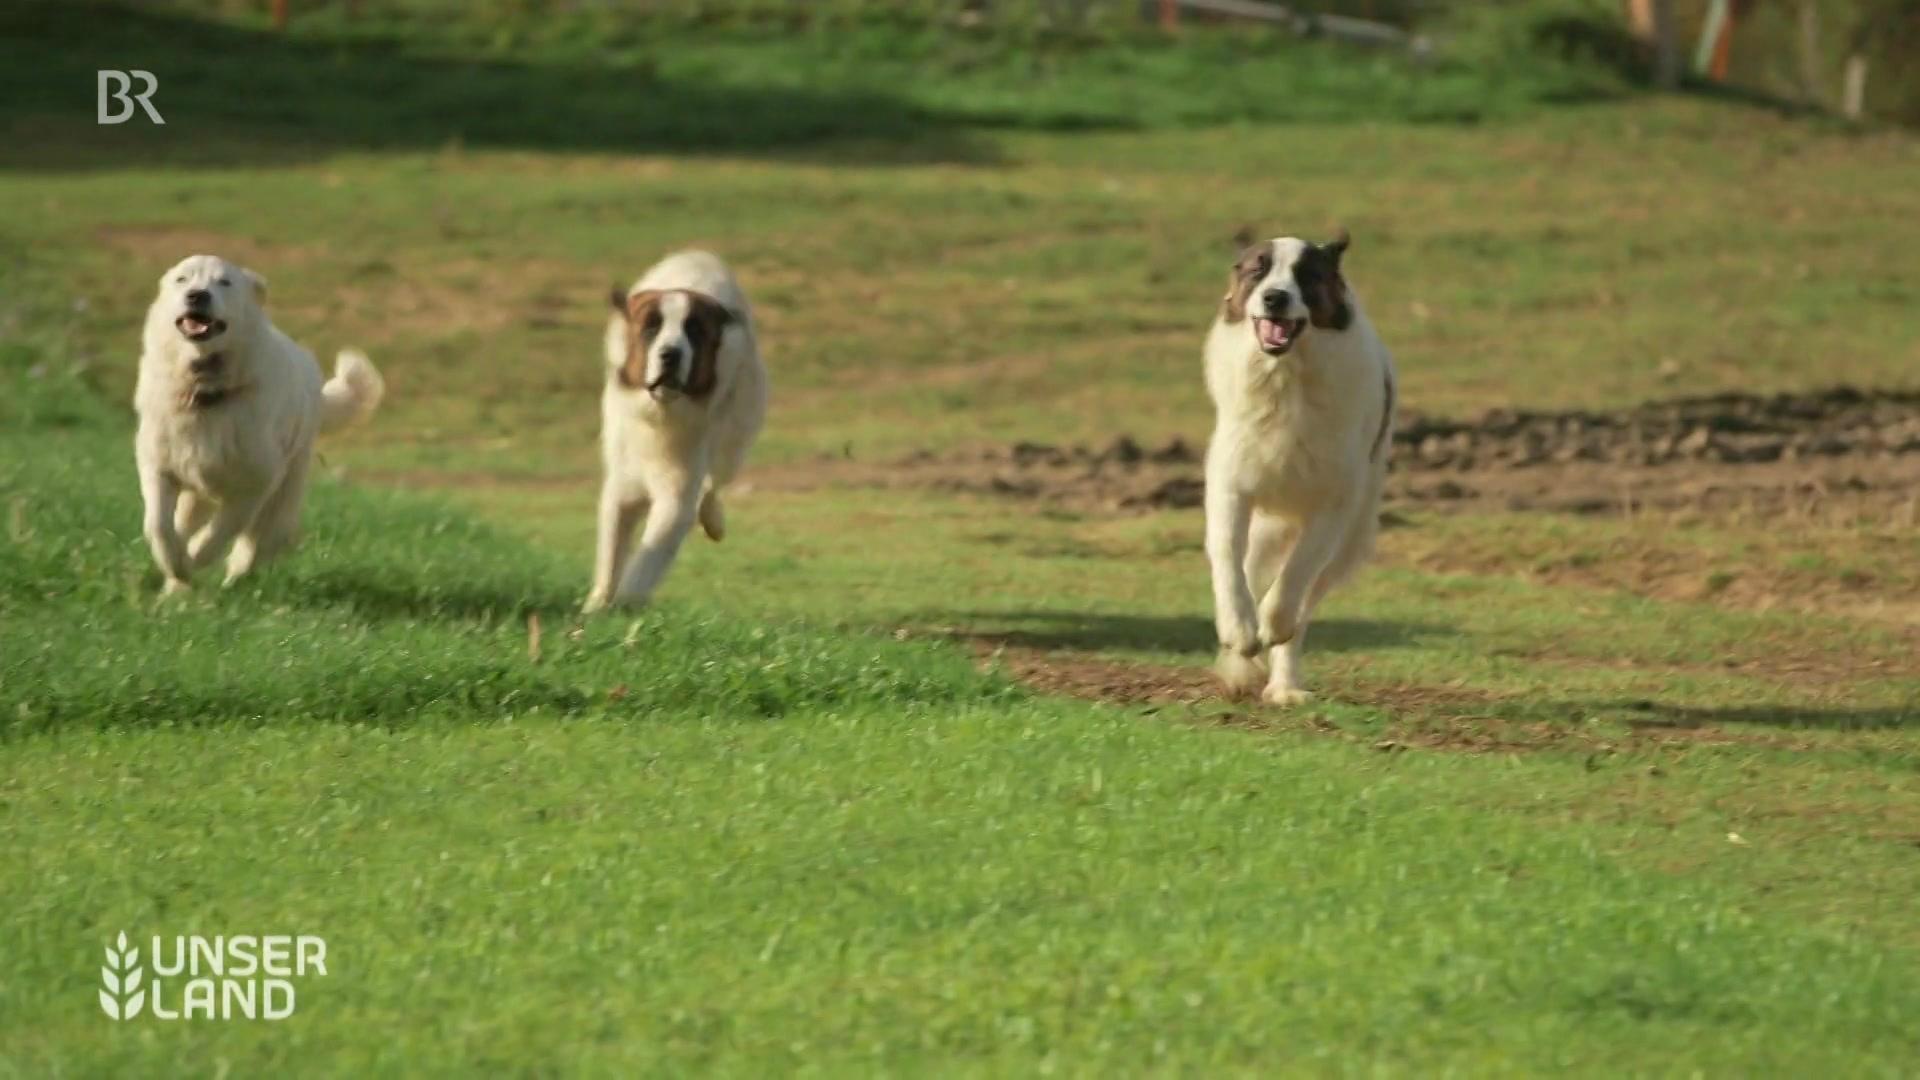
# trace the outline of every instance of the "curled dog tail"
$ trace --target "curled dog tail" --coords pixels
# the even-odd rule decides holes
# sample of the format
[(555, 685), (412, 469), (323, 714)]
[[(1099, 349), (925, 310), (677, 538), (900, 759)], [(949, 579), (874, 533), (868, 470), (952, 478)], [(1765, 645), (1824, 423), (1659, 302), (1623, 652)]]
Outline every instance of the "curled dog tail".
[(350, 349), (338, 353), (334, 376), (322, 387), (321, 431), (330, 431), (363, 421), (373, 413), (384, 395), (385, 385), (382, 377), (364, 353)]

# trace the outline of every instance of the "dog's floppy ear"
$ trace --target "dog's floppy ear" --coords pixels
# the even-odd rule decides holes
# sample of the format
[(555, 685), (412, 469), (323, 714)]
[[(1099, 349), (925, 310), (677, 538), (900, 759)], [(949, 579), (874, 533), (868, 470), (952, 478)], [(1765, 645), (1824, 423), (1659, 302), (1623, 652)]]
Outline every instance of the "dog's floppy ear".
[(1337, 226), (1333, 238), (1318, 246), (1330, 255), (1336, 268), (1338, 267), (1342, 257), (1350, 245), (1351, 237), (1349, 230), (1344, 226)]
[(1234, 251), (1240, 252), (1253, 245), (1260, 238), (1255, 226), (1251, 224), (1242, 224), (1235, 232), (1231, 239)]
[[(1242, 247), (1231, 272), (1227, 291), (1221, 301), (1220, 318), (1229, 323), (1237, 323), (1245, 318), (1247, 305), (1254, 289), (1271, 269), (1270, 245), (1256, 241), (1251, 241)], [(1251, 231), (1243, 229), (1243, 234)]]
[(242, 271), (243, 276), (251, 288), (255, 302), (263, 305), (266, 301), (268, 290), (268, 284), (266, 279), (255, 271), (249, 269)]
[(611, 297), (613, 304), (627, 324), (625, 357), (616, 374), (622, 385), (632, 389), (644, 388), (646, 371), (646, 354), (658, 327), (648, 327), (648, 314), (660, 301), (661, 293), (657, 290), (644, 290), (628, 295), (625, 290), (616, 287)]
[(1353, 316), (1339, 262), (1350, 244), (1350, 233), (1343, 227), (1338, 229), (1334, 238), (1326, 243), (1309, 247), (1295, 264), (1295, 277), (1308, 308), (1311, 324), (1319, 328), (1343, 331), (1350, 327)]

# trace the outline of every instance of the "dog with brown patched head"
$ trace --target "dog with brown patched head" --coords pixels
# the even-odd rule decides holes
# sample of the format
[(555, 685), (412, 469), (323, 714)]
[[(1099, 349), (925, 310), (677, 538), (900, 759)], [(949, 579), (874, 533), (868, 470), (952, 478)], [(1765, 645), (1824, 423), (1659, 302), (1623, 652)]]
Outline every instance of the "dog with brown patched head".
[(1374, 543), (1396, 404), (1393, 361), (1345, 277), (1343, 263), (1351, 238), (1343, 231), (1322, 245), (1287, 236), (1246, 244), (1237, 259), (1205, 346), (1206, 381), (1217, 415), (1206, 463), (1206, 548), (1212, 573), (1221, 676), (1233, 692), (1251, 692), (1265, 683), (1263, 698), (1274, 704), (1293, 705), (1311, 698), (1300, 682), (1300, 657), (1307, 623), (1325, 593), (1364, 562)]
[[(630, 289), (615, 288), (604, 340), (607, 375), (602, 396), (602, 446), (605, 474), (600, 499), (596, 564), (585, 609), (645, 604), (659, 585), (696, 520), (711, 539), (719, 541), (726, 531), (719, 490), (736, 476), (765, 418), (768, 386), (745, 296), (727, 265), (711, 253), (690, 251), (673, 254), (654, 266)], [(633, 531), (644, 517), (639, 549), (629, 557)]]

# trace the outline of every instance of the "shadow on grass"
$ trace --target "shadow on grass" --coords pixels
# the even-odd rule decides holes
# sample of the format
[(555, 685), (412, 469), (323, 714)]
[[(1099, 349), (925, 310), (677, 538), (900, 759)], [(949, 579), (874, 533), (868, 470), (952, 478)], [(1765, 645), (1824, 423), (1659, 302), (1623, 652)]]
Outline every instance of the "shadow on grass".
[[(1011, 629), (982, 629), (968, 634), (969, 639), (1022, 647), (1092, 651), (1113, 649), (1208, 654), (1218, 649), (1212, 620), (1196, 616), (1153, 616), (1102, 614), (1039, 609), (1029, 610), (962, 612), (953, 616), (983, 628), (1012, 625)], [(1309, 628), (1308, 649), (1330, 651), (1371, 650), (1409, 647), (1450, 632), (1437, 626), (1350, 619), (1329, 618), (1314, 621)]]
[[(831, 149), (835, 159), (990, 161), (993, 152), (962, 128), (998, 126), (1014, 118), (940, 112), (879, 91), (831, 90), (661, 76), (644, 62), (617, 67), (582, 47), (579, 61), (528, 62), (431, 53), (403, 39), (280, 34), (161, 11), (101, 3), (12, 2), (0, 10), (0, 170), (69, 170), (174, 164), (198, 168), (299, 162), (347, 149), (438, 148), (451, 144), (567, 151), (797, 155)], [(152, 100), (167, 123), (155, 127), (142, 116), (113, 127), (96, 122), (98, 70), (149, 70), (161, 83)]]
[(423, 591), (418, 582), (386, 582), (357, 573), (323, 571), (306, 575), (277, 589), (279, 600), (302, 607), (343, 607), (369, 620), (414, 619), (494, 622), (504, 619), (520, 619), (531, 612), (549, 619), (578, 614), (580, 598), (547, 589), (520, 590), (436, 582), (429, 591)]
[(1671, 705), (1652, 701), (1606, 702), (1600, 708), (1618, 713), (1632, 726), (1651, 730), (1666, 729), (1686, 729), (1737, 724), (1798, 728), (1816, 728), (1845, 731), (1901, 728), (1920, 725), (1920, 701), (1905, 707), (1870, 707), (1866, 708), (1778, 706), (1700, 707)]

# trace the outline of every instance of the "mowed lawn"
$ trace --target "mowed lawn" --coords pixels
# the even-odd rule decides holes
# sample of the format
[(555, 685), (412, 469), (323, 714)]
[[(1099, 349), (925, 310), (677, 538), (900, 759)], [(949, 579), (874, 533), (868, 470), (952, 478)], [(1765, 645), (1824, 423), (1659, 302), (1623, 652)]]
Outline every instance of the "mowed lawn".
[[(1398, 512), (1379, 565), (1333, 599), (1307, 653), (1320, 705), (1289, 713), (1212, 701), (1067, 700), (1019, 681), (1035, 664), (1092, 668), (1100, 678), (1197, 680), (1213, 649), (1197, 512), (1072, 509), (881, 483), (892, 461), (1014, 443), (1205, 437), (1197, 350), (1239, 228), (1355, 232), (1350, 274), (1398, 357), (1409, 408), (1465, 416), (1493, 407), (1603, 407), (1714, 390), (1916, 385), (1920, 141), (1694, 101), (1620, 101), (1440, 125), (1357, 118), (1051, 131), (979, 122), (919, 138), (912, 123), (794, 146), (604, 145), (433, 144), (371, 149), (218, 131), (216, 160), (195, 164), (190, 113), (140, 144), (170, 163), (145, 166), (94, 131), (62, 166), (0, 170), (0, 851), (0, 1073), (869, 1072), (1910, 1072), (1920, 1057), (1920, 660), (1920, 538), (1898, 513), (1757, 518)], [(189, 252), (225, 253), (266, 273), (278, 322), (322, 354), (361, 345), (389, 376), (390, 402), (369, 427), (328, 443), (304, 549), (251, 584), (162, 607), (140, 538), (126, 411), (141, 312), (162, 269)], [(584, 622), (603, 294), (676, 245), (723, 251), (754, 295), (776, 388), (773, 417), (722, 546), (693, 541), (654, 610)], [(102, 944), (127, 934), (324, 934), (331, 963), (281, 1023), (109, 1021), (96, 1005)]]

